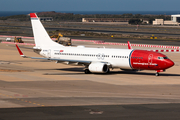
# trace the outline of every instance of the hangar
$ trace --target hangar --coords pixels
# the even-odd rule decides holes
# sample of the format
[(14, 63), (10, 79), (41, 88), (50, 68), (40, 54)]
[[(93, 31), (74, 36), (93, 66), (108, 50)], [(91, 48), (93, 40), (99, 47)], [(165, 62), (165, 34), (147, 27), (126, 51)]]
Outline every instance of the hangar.
[(176, 14), (178, 15), (171, 15), (171, 21), (180, 23), (180, 14)]
[(178, 15), (171, 15), (171, 20), (157, 19), (156, 18), (154, 22), (153, 20), (153, 25), (178, 25), (179, 27), (180, 21), (180, 14), (176, 14)]

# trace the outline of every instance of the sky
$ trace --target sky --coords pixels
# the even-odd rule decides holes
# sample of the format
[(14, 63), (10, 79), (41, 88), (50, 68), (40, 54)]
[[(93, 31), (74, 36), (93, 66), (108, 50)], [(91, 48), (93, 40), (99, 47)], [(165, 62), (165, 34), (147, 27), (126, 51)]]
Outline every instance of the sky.
[(180, 0), (0, 0), (0, 11), (180, 11)]

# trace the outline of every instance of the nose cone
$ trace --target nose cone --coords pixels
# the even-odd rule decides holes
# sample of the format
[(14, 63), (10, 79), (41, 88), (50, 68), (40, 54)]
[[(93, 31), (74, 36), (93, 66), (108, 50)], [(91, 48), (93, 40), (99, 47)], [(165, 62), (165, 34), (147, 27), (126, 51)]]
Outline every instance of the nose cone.
[(166, 67), (169, 68), (173, 66), (174, 66), (174, 62), (172, 60), (168, 59), (166, 62)]

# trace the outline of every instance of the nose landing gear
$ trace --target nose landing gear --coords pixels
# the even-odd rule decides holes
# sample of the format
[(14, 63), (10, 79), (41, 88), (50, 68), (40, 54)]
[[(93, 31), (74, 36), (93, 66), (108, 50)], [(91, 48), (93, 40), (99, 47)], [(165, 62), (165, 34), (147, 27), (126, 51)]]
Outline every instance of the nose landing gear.
[(156, 70), (156, 71), (155, 75), (158, 76), (159, 76), (159, 72), (164, 72), (166, 70)]
[(159, 76), (159, 72), (156, 72), (155, 75), (158, 76)]

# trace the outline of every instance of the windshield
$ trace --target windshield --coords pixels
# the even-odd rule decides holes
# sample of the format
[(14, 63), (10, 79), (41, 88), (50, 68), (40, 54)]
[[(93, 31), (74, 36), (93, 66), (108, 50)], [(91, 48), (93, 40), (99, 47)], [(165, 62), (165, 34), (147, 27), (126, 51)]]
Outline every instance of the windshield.
[(164, 59), (168, 59), (168, 57), (158, 57), (158, 59), (163, 60)]

